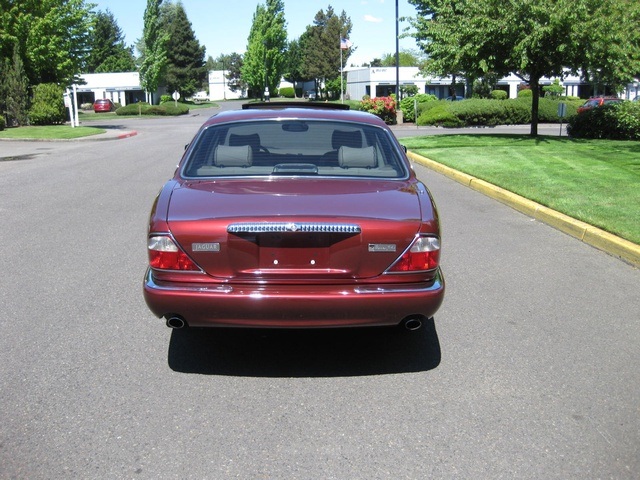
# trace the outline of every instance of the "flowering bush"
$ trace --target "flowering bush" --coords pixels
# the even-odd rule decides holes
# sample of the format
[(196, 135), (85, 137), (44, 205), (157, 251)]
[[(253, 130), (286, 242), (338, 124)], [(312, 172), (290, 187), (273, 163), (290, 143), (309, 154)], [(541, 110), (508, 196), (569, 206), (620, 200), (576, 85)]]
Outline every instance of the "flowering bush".
[(394, 98), (390, 97), (376, 97), (374, 98), (364, 98), (362, 101), (362, 110), (373, 114), (379, 117), (387, 124), (396, 124), (396, 102)]

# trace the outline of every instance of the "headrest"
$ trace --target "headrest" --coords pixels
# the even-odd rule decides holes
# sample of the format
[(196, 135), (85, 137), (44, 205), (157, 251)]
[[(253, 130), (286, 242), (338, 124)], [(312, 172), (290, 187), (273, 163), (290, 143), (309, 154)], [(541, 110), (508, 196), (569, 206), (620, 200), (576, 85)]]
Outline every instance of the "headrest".
[(338, 150), (340, 147), (345, 146), (355, 148), (362, 148), (362, 132), (359, 130), (346, 131), (340, 130), (335, 130), (332, 134), (332, 146), (333, 150)]
[(372, 168), (377, 166), (376, 158), (376, 153), (373, 146), (362, 148), (352, 148), (344, 146), (338, 150), (338, 162), (340, 167), (345, 168), (353, 168), (357, 167), (362, 168)]
[(230, 134), (229, 139), (229, 146), (243, 146), (248, 145), (255, 149), (257, 149), (260, 145), (260, 138), (258, 132), (253, 134), (242, 135), (240, 134)]
[(221, 167), (248, 167), (252, 165), (252, 152), (251, 147), (247, 145), (243, 146), (232, 146), (220, 145), (216, 147), (214, 154), (214, 165)]

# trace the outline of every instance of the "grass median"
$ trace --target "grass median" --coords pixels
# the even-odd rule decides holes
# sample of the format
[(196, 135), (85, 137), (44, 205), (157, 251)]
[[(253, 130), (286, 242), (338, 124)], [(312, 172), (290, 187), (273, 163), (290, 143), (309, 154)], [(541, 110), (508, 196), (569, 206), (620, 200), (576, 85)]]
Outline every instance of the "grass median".
[(79, 127), (73, 128), (67, 125), (54, 125), (50, 126), (31, 126), (10, 128), (0, 131), (0, 139), (27, 139), (50, 140), (62, 139), (66, 140), (71, 139), (75, 139), (90, 136), (105, 133), (105, 129), (93, 127)]
[(640, 141), (576, 140), (558, 137), (538, 137), (507, 135), (438, 135), (427, 137), (402, 138), (402, 142), (408, 149), (433, 160), (486, 181), (572, 217), (612, 233), (640, 245), (640, 145)]

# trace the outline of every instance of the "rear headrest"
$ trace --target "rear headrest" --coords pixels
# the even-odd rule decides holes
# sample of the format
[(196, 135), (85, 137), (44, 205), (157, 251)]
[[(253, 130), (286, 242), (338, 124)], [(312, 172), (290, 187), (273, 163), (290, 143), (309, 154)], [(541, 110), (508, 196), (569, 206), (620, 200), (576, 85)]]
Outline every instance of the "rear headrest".
[(247, 145), (251, 146), (254, 150), (258, 149), (260, 145), (260, 137), (258, 133), (243, 135), (239, 134), (230, 134), (229, 139), (229, 146), (243, 146)]
[(248, 167), (252, 165), (252, 151), (251, 147), (247, 145), (243, 146), (232, 146), (220, 145), (216, 147), (214, 154), (214, 165), (221, 167)]
[(373, 146), (362, 148), (353, 148), (342, 146), (338, 151), (338, 162), (340, 167), (345, 168), (353, 168), (357, 167), (362, 168), (372, 168), (377, 166), (376, 158), (376, 153)]
[(339, 130), (335, 130), (332, 134), (332, 146), (333, 150), (338, 150), (340, 147), (345, 146), (355, 148), (362, 148), (362, 132), (359, 130), (345, 131)]

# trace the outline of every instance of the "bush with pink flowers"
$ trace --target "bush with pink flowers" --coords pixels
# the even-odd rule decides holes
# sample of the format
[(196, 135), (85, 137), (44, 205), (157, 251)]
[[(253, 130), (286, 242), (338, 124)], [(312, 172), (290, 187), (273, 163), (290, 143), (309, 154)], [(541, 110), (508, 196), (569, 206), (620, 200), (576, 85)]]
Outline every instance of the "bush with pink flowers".
[(382, 119), (387, 124), (396, 124), (396, 100), (392, 97), (383, 97), (367, 98), (365, 97), (361, 103), (362, 105), (361, 110), (366, 111), (375, 115)]

